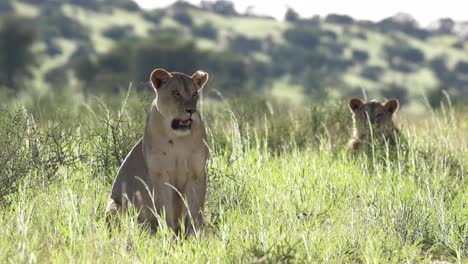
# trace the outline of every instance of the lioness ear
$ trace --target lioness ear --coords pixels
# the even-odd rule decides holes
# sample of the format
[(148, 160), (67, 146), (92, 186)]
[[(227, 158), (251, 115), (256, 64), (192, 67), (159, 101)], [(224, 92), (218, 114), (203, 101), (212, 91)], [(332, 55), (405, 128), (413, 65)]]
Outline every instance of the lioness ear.
[(164, 69), (159, 68), (154, 70), (153, 70), (150, 76), (150, 80), (152, 85), (155, 90), (159, 89), (164, 81), (165, 81), (172, 77), (172, 75)]
[(208, 80), (209, 76), (208, 73), (200, 70), (199, 70), (193, 74), (191, 78), (193, 78), (192, 79), (198, 87), (198, 91), (201, 90)]
[(396, 112), (398, 110), (399, 106), (399, 101), (396, 99), (391, 99), (387, 101), (386, 101), (383, 106), (385, 110), (392, 114)]
[(349, 109), (354, 113), (358, 108), (359, 110), (359, 107), (365, 103), (363, 101), (357, 98), (352, 98), (349, 102)]

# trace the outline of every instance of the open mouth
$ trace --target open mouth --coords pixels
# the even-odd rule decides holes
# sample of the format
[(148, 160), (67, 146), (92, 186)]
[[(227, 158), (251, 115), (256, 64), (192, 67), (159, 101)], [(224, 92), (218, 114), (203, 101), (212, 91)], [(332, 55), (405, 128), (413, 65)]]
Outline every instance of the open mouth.
[(187, 130), (191, 128), (192, 120), (193, 119), (188, 119), (184, 120), (180, 119), (173, 119), (171, 125), (174, 130)]

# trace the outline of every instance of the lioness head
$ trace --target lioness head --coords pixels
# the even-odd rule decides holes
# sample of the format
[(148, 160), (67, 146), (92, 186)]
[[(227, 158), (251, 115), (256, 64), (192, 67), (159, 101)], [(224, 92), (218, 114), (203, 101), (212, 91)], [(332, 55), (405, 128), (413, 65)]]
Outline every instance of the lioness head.
[(391, 136), (397, 128), (396, 127), (393, 121), (393, 114), (398, 110), (399, 102), (397, 99), (391, 99), (382, 103), (375, 100), (372, 100), (368, 102), (363, 101), (357, 98), (354, 98), (349, 101), (349, 108), (353, 115), (354, 134), (353, 136), (359, 139), (365, 139), (370, 136), (371, 132), (375, 135), (383, 135), (386, 137)]
[(157, 110), (163, 118), (168, 130), (179, 136), (185, 136), (190, 134), (193, 122), (201, 122), (200, 115), (196, 114), (197, 110), (197, 105), (200, 93), (208, 79), (208, 73), (199, 70), (191, 76), (182, 73), (174, 72), (170, 73), (163, 69), (155, 69), (150, 76), (150, 81), (156, 93), (156, 98), (154, 102)]

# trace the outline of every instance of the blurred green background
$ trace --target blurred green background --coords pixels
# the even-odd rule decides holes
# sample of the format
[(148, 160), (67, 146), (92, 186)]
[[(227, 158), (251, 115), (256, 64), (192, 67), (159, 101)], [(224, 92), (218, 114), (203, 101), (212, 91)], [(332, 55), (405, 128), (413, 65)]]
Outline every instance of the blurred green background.
[(284, 20), (277, 20), (270, 17), (237, 12), (233, 1), (204, 1), (200, 6), (180, 1), (164, 8), (149, 10), (142, 9), (132, 0), (2, 0), (0, 7), (0, 94), (3, 102), (21, 101), (33, 103), (43, 97), (60, 96), (81, 100), (93, 95), (108, 97), (126, 90), (131, 82), (136, 91), (148, 90), (148, 76), (152, 69), (158, 67), (190, 74), (199, 69), (209, 71), (211, 78), (205, 95), (212, 98), (227, 97), (246, 92), (258, 92), (298, 103), (307, 98), (307, 104), (317, 101), (333, 100), (366, 94), (370, 98), (379, 99), (397, 97), (405, 109), (418, 112), (428, 106), (437, 107), (448, 94), (454, 104), (466, 102), (468, 93), (468, 49), (467, 38), (455, 33), (454, 29), (463, 25), (447, 18), (436, 21), (430, 29), (423, 28), (410, 16), (402, 13), (376, 22), (359, 20), (345, 15), (330, 14), (324, 17), (301, 18), (295, 10), (285, 8)]

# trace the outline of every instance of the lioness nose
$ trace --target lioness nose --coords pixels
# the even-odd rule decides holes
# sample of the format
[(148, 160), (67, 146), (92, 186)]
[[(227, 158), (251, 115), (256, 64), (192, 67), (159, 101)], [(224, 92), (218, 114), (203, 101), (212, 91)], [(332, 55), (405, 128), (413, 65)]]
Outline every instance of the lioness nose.
[(191, 108), (187, 108), (184, 110), (188, 113), (193, 114), (196, 110), (197, 109)]

